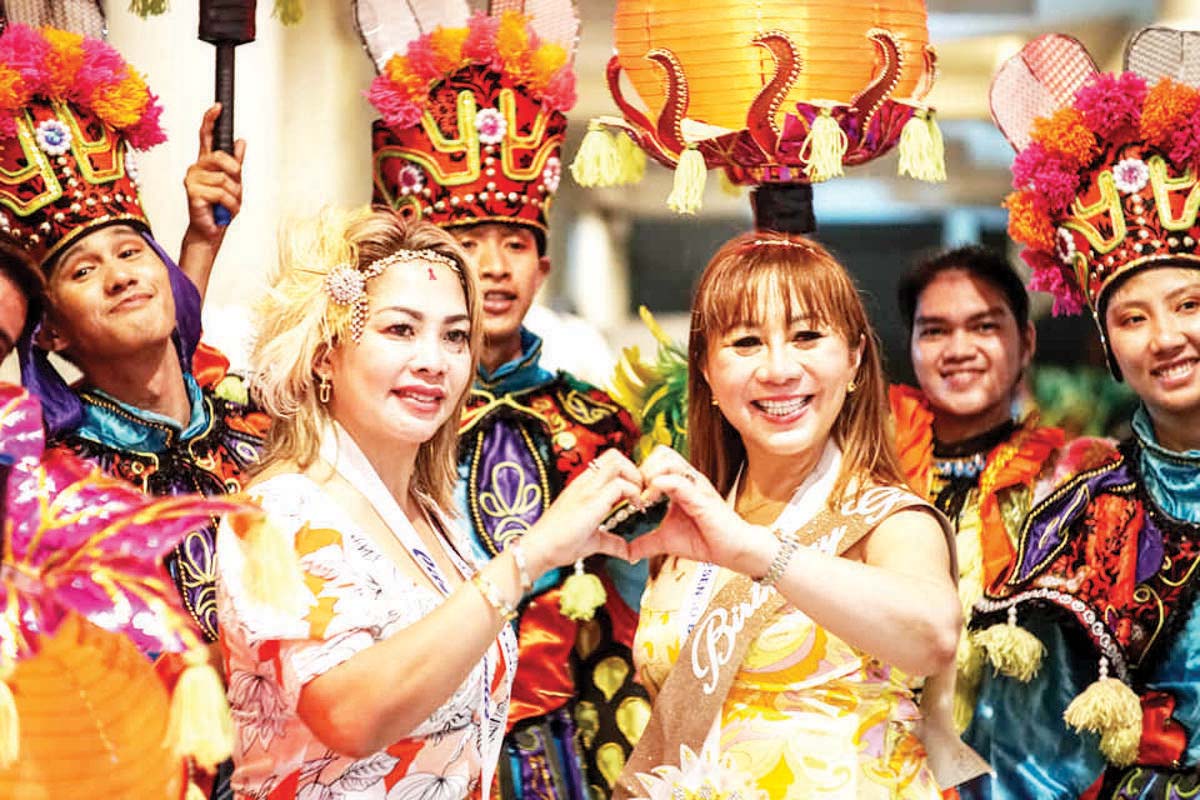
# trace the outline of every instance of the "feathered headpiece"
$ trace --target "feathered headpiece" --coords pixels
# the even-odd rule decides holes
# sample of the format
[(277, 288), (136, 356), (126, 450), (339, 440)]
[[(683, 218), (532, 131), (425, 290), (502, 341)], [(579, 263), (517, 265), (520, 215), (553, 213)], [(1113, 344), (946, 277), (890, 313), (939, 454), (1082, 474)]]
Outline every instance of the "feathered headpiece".
[(1200, 267), (1197, 172), (1200, 154), (1200, 60), (1197, 56), (1200, 33), (1150, 27), (1136, 34), (1127, 47), (1123, 73), (1100, 73), (1080, 42), (1062, 34), (1047, 34), (1032, 41), (1000, 68), (991, 85), (991, 107), (995, 121), (1018, 153), (1013, 165), (1013, 191), (1007, 198), (1010, 236), (1028, 248), (1021, 255), (1033, 270), (1030, 288), (1053, 294), (1055, 313), (1079, 313), (1086, 305), (1098, 319), (1109, 287), (1134, 270), (1167, 262), (1190, 262)]
[(358, 21), (366, 46), (380, 71), (367, 96), (383, 118), (373, 125), (374, 200), (407, 215), (423, 216), (444, 227), (492, 221), (522, 223), (545, 232), (549, 205), (561, 177), (560, 152), (566, 126), (565, 113), (575, 102), (575, 80), (572, 63), (579, 21), (569, 0), (491, 3), (491, 13), (469, 14), (465, 1), (385, 4), (359, 0)]
[(95, 227), (122, 220), (149, 230), (149, 224), (138, 197), (137, 168), (128, 148), (145, 149), (166, 140), (159, 121), (163, 109), (140, 75), (107, 43), (49, 27), (38, 30), (21, 24), (9, 24), (0, 35), (0, 230), (12, 236), (43, 267), (79, 236)]

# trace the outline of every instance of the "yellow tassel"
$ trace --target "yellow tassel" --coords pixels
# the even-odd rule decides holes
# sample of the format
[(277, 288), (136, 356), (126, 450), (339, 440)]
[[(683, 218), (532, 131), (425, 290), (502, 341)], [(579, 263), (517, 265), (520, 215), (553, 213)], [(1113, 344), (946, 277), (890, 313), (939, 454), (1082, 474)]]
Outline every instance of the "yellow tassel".
[(1107, 676), (1107, 660), (1101, 658), (1100, 677), (1071, 701), (1063, 715), (1064, 721), (1078, 731), (1089, 731), (1100, 735), (1100, 750), (1110, 762), (1117, 766), (1127, 766), (1137, 759), (1142, 725), (1142, 707), (1137, 695), (1125, 682)]
[(600, 122), (589, 121), (588, 130), (573, 161), (570, 166), (570, 170), (576, 182), (581, 186), (588, 188), (603, 188), (617, 185), (622, 176), (622, 171), (617, 144)]
[(311, 602), (311, 594), (305, 585), (292, 542), (262, 514), (257, 511), (227, 515), (226, 520), (237, 536), (244, 558), (243, 582), (249, 596), (259, 603), (288, 614), (301, 614)]
[(973, 716), (976, 695), (982, 678), (983, 668), (986, 658), (983, 648), (974, 643), (970, 636), (965, 635), (960, 638), (956, 654), (956, 670), (957, 678), (954, 698), (953, 719), (957, 732), (961, 734), (968, 727)]
[(1038, 673), (1046, 649), (1041, 641), (1031, 633), (1016, 625), (1015, 606), (1010, 610), (1008, 623), (994, 625), (984, 630), (975, 632), (971, 635), (973, 642), (984, 650), (994, 669), (999, 673), (1027, 683)]
[(187, 665), (176, 683), (171, 701), (166, 742), (179, 757), (191, 756), (201, 768), (211, 771), (231, 755), (233, 747), (233, 726), (224, 688), (217, 672), (209, 663), (207, 650), (201, 645), (183, 654)]
[(275, 0), (273, 10), (273, 14), (283, 25), (291, 25), (300, 22), (303, 16), (303, 4), (302, 0)]
[(932, 181), (939, 182), (944, 182), (947, 178), (945, 162), (945, 152), (943, 136), (937, 124), (934, 111), (930, 109), (926, 116), (926, 121), (929, 131), (929, 137), (932, 144)]
[(208, 800), (208, 799), (204, 792), (194, 783), (189, 781), (188, 786), (184, 800)]
[(619, 184), (624, 185), (631, 185), (639, 183), (645, 175), (646, 163), (646, 154), (633, 140), (630, 136), (624, 133), (619, 132), (614, 134), (619, 170)]
[(12, 662), (0, 666), (0, 769), (5, 769), (16, 763), (20, 748), (20, 731), (19, 716), (14, 696), (8, 683), (16, 667)]
[(832, 116), (831, 111), (828, 107), (824, 107), (813, 121), (812, 126), (801, 150), (802, 158), (807, 161), (808, 178), (812, 182), (821, 182), (844, 174), (843, 159), (848, 148), (848, 137)]
[(926, 122), (927, 112), (919, 108), (903, 127), (898, 146), (898, 174), (920, 180), (929, 180), (930, 164), (933, 152), (933, 144), (930, 138), (930, 130)]
[(563, 615), (574, 621), (582, 621), (591, 620), (594, 616), (596, 609), (603, 605), (607, 598), (604, 586), (597, 576), (584, 571), (583, 561), (575, 561), (574, 572), (563, 584), (560, 603), (560, 610)]
[(694, 144), (688, 144), (687, 148), (681, 153), (675, 170), (673, 188), (667, 200), (668, 208), (680, 214), (693, 214), (701, 208), (701, 202), (706, 182), (707, 168), (703, 157)]

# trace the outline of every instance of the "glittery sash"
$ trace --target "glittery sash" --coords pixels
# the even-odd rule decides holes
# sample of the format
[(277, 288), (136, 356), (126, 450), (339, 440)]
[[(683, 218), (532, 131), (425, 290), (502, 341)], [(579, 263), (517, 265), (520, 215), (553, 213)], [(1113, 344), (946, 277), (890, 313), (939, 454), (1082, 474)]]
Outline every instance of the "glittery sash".
[[(624, 800), (645, 795), (636, 776), (679, 758), (681, 744), (700, 753), (714, 721), (718, 719), (734, 678), (752, 642), (787, 601), (776, 589), (763, 587), (745, 575), (736, 575), (717, 593), (679, 651), (681, 655), (657, 695), (650, 720), (614, 788), (612, 800)], [(823, 509), (796, 533), (801, 545), (839, 556), (872, 531), (886, 517), (905, 508), (933, 508), (910, 492), (893, 487), (873, 486), (836, 510)], [(955, 735), (948, 700), (953, 695), (954, 671), (928, 680), (921, 708), (932, 707), (923, 729), (931, 769), (943, 786), (952, 786), (986, 771), (988, 766)], [(948, 525), (939, 514), (952, 558), (954, 553)]]

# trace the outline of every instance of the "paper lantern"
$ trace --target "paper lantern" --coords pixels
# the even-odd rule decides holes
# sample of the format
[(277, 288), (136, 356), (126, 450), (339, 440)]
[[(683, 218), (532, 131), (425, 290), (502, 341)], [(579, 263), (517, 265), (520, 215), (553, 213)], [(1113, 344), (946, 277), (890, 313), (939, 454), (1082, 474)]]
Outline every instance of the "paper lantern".
[(35, 656), (18, 663), (9, 681), (20, 720), (20, 759), (9, 768), (0, 770), (0, 797), (16, 800), (135, 798), (173, 800), (183, 795), (185, 768), (182, 760), (168, 752), (163, 744), (169, 709), (168, 691), (149, 660), (125, 637), (102, 630), (71, 613)]
[(735, 130), (746, 124), (746, 111), (776, 71), (769, 52), (752, 44), (755, 37), (771, 29), (786, 32), (797, 45), (803, 67), (776, 114), (777, 123), (794, 104), (824, 100), (848, 105), (876, 74), (876, 48), (867, 35), (875, 29), (890, 31), (899, 41), (903, 62), (893, 96), (906, 98), (914, 94), (925, 72), (924, 53), (928, 38), (924, 0), (889, 0), (882, 2), (847, 0), (820, 2), (794, 0), (723, 2), (684, 0), (618, 0), (614, 23), (614, 39), (619, 62), (644, 102), (653, 110), (662, 107), (665, 97), (661, 71), (643, 56), (658, 47), (672, 51), (687, 78), (689, 92), (688, 119)]
[[(732, 183), (742, 185), (803, 185), (843, 174), (843, 167), (864, 163), (900, 145), (900, 173), (926, 180), (945, 180), (941, 137), (923, 100), (932, 85), (936, 56), (929, 45), (923, 0), (809, 2), (722, 0), (618, 0), (614, 25), (617, 54), (609, 61), (608, 84), (623, 117), (594, 119), (571, 170), (581, 185), (617, 186), (639, 172), (625, 164), (608, 130), (615, 128), (660, 163), (676, 169), (675, 189), (667, 204), (684, 214), (697, 210), (707, 168), (722, 168)], [(628, 97), (620, 79), (625, 72), (639, 97)]]

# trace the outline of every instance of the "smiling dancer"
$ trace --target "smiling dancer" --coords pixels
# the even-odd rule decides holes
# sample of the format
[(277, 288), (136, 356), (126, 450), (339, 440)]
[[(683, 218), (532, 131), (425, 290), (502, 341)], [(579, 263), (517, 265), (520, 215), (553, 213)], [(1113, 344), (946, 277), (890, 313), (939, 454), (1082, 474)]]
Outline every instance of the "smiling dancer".
[[(1095, 317), (1115, 375), (1124, 378), (1142, 402), (1133, 419), (1133, 435), (1037, 503), (1021, 529), (1014, 565), (977, 605), (974, 626), (998, 672), (985, 675), (967, 740), (989, 759), (996, 773), (963, 795), (996, 798), (1174, 798), (1190, 796), (1200, 787), (1200, 619), (1195, 609), (1200, 547), (1200, 263), (1194, 163), (1200, 154), (1200, 139), (1185, 134), (1200, 122), (1200, 91), (1179, 79), (1196, 71), (1175, 30), (1149, 29), (1135, 36), (1126, 55), (1126, 73), (1098, 73), (1079, 42), (1057, 34), (1039, 37), (1004, 66), (993, 85), (992, 106), (1000, 127), (1019, 152), (1013, 168), (1019, 190), (1009, 197), (1010, 229), (1034, 270), (1032, 286), (1053, 292), (1058, 309), (1079, 311), (1085, 304)], [(1026, 106), (1011, 103), (1011, 92), (1041, 92), (1049, 115), (1032, 120)]]
[[(608, 448), (630, 453), (639, 435), (629, 415), (604, 392), (563, 372), (553, 373), (539, 365), (541, 340), (521, 323), (552, 266), (546, 255), (548, 212), (561, 175), (560, 157), (568, 110), (574, 101), (573, 53), (577, 20), (570, 2), (540, 4), (536, 17), (478, 14), (467, 20), (424, 20), (421, 29), (432, 32), (414, 41), (390, 43), (397, 55), (384, 62), (369, 95), (384, 118), (374, 126), (375, 198), (404, 214), (419, 215), (449, 230), (469, 254), (480, 283), (483, 339), (478, 375), (467, 400), (461, 431), (459, 499), (480, 554), (496, 557), (534, 525), (557, 495)], [(644, 691), (633, 682), (630, 650), (645, 572), (611, 560), (586, 564), (587, 577), (562, 570), (549, 572), (528, 593), (518, 609), (521, 664), (515, 682), (509, 733), (500, 767), (500, 792), (505, 798), (584, 798), (607, 795), (650, 712)]]
[[(980, 247), (963, 247), (923, 261), (901, 280), (898, 295), (900, 309), (910, 331), (910, 355), (920, 390), (896, 384), (890, 388), (890, 400), (896, 425), (897, 450), (908, 481), (950, 518), (956, 532), (959, 594), (965, 621), (984, 589), (1002, 575), (1013, 559), (1016, 534), (1036, 495), (1047, 490), (1065, 435), (1058, 429), (1038, 427), (1035, 416), (1015, 421), (1013, 410), (1019, 383), (1035, 352), (1035, 330), (1028, 317), (1028, 296), (1020, 279), (1005, 259)], [(958, 644), (955, 725), (961, 732), (969, 723), (983, 666), (983, 653), (964, 636)]]

